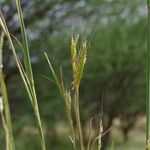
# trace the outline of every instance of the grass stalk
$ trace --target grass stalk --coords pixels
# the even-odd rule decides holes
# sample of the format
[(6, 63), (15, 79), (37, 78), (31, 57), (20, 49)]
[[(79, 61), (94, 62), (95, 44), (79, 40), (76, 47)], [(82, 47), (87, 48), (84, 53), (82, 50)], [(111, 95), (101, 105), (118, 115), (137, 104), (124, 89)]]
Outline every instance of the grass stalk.
[(25, 70), (19, 59), (17, 56), (16, 51), (11, 38), (11, 35), (8, 30), (7, 26), (3, 17), (2, 13), (0, 11), (0, 23), (8, 39), (9, 43), (14, 55), (17, 66), (24, 84), (30, 100), (32, 106), (34, 111), (36, 122), (38, 129), (39, 136), (42, 150), (46, 150), (45, 143), (45, 142), (42, 125), (40, 117), (39, 109), (37, 99), (35, 88), (34, 80), (32, 70), (30, 57), (29, 52), (28, 43), (26, 34), (25, 27), (24, 23), (21, 9), (20, 2), (19, 0), (16, 0), (16, 2), (19, 18), (22, 33), (23, 45), (23, 54), (24, 58)]
[(3, 16), (1, 12), (0, 13), (0, 24), (2, 27), (6, 35), (9, 42), (9, 44), (12, 50), (16, 63), (20, 74), (26, 89), (29, 96), (32, 104), (33, 104), (32, 102), (32, 98), (31, 89), (29, 85), (30, 85), (25, 74), (26, 74), (17, 55), (16, 52), (15, 48), (12, 41), (11, 36), (9, 32), (5, 21)]
[(92, 130), (92, 119), (91, 117), (89, 124), (89, 138), (87, 146), (87, 150), (90, 150), (91, 143), (92, 137), (91, 138)]
[(101, 100), (99, 112), (100, 117), (99, 120), (99, 127), (98, 140), (98, 148), (97, 146), (98, 150), (101, 150), (102, 146), (102, 141), (103, 127), (103, 93), (102, 91)]
[[(18, 14), (20, 24), (22, 37), (23, 45), (23, 49), (24, 59), (25, 69), (27, 73), (27, 77), (28, 75), (30, 79), (33, 80), (33, 76), (31, 63), (29, 51), (28, 41), (27, 38), (25, 26), (23, 18), (22, 11), (21, 7), (20, 0), (16, 0), (16, 3)], [(34, 81), (32, 81), (33, 83), (34, 85)]]
[(80, 142), (80, 146), (81, 150), (84, 150), (84, 146), (83, 137), (82, 131), (80, 118), (79, 103), (79, 88), (75, 88), (74, 93), (74, 110), (76, 122), (78, 130)]
[(15, 150), (14, 138), (13, 133), (11, 118), (11, 116), (9, 104), (7, 92), (6, 86), (3, 73), (3, 58), (2, 60), (3, 56), (3, 41), (4, 33), (2, 32), (0, 39), (0, 85), (2, 97), (1, 100), (1, 109), (3, 106), (3, 101), (4, 103), (4, 114), (2, 109), (1, 113), (2, 121), (5, 132), (6, 138), (6, 150)]
[(11, 148), (9, 142), (9, 135), (7, 127), (6, 122), (3, 111), (1, 111), (2, 127), (3, 126), (5, 133), (6, 149), (6, 150), (10, 150)]
[(101, 142), (102, 138), (103, 127), (102, 122), (102, 118), (100, 118), (99, 127), (99, 133), (98, 138), (99, 136), (98, 141), (98, 150), (101, 150), (102, 144)]
[(72, 142), (74, 150), (76, 150), (77, 149), (76, 144), (75, 130), (74, 129), (72, 117), (71, 112), (71, 99), (70, 92), (67, 91), (64, 86), (63, 79), (62, 70), (61, 73), (61, 82), (58, 78), (52, 66), (47, 54), (45, 53), (44, 53), (48, 64), (54, 78), (55, 82), (57, 86), (61, 96), (62, 96), (63, 101), (65, 105), (67, 117), (69, 123), (70, 131), (71, 135), (70, 138)]
[(71, 137), (74, 149), (76, 149), (76, 140), (74, 127), (71, 112), (71, 103), (73, 98), (73, 103), (74, 109), (75, 118), (77, 126), (80, 143), (80, 149), (83, 150), (84, 150), (84, 146), (83, 135), (81, 125), (79, 107), (79, 92), (80, 80), (81, 80), (84, 67), (86, 59), (86, 52), (87, 48), (86, 45), (86, 41), (82, 43), (82, 46), (81, 46), (78, 54), (77, 50), (78, 36), (75, 37), (72, 37), (71, 46), (71, 56), (72, 60), (73, 80), (73, 97), (72, 99), (70, 95), (70, 91), (67, 91), (64, 86), (63, 81), (62, 72), (61, 75), (61, 83), (59, 80), (54, 70), (46, 53), (45, 54), (46, 59), (52, 73), (58, 88), (63, 98), (66, 108), (67, 115), (70, 127), (71, 133), (72, 133), (72, 137)]
[(82, 76), (84, 68), (85, 62), (86, 62), (87, 48), (86, 41), (82, 43), (82, 44), (79, 50), (78, 51), (77, 47), (79, 36), (74, 36), (76, 37), (72, 37), (71, 44), (71, 52), (72, 64), (73, 80), (73, 85), (74, 93), (73, 91), (74, 97), (74, 101), (73, 99), (74, 106), (74, 110), (76, 122), (79, 136), (80, 144), (80, 149), (82, 150), (86, 149), (84, 147), (83, 135), (82, 131), (80, 118), (79, 103), (79, 91), (80, 83)]
[(146, 150), (150, 150), (150, 0), (147, 0), (148, 14), (148, 42), (147, 40), (148, 44), (148, 59), (147, 64), (148, 62), (147, 69), (147, 101), (146, 99), (147, 103), (146, 101), (147, 113), (146, 111), (147, 121), (146, 136)]
[(18, 13), (19, 19), (21, 30), (23, 45), (24, 61), (26, 74), (29, 80), (31, 87), (32, 100), (33, 104), (32, 106), (33, 106), (34, 111), (37, 124), (40, 137), (41, 145), (42, 150), (45, 150), (46, 149), (45, 145), (45, 141), (43, 132), (42, 125), (40, 117), (39, 109), (37, 99), (35, 88), (34, 82), (34, 78), (33, 76), (31, 62), (30, 58), (28, 42), (26, 32), (25, 26), (23, 18), (22, 11), (21, 7), (20, 0), (16, 0), (16, 4)]

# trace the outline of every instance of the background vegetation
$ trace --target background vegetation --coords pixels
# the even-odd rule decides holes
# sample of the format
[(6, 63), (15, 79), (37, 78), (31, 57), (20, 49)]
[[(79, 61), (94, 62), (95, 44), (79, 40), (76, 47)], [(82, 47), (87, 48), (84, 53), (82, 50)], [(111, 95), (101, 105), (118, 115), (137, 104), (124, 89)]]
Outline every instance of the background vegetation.
[[(31, 0), (21, 0), (22, 9), (26, 27), (27, 34), (29, 41), (29, 48), (31, 52), (31, 58), (35, 80), (35, 84), (37, 91), (38, 101), (45, 133), (47, 146), (54, 149), (71, 149), (71, 145), (67, 144), (69, 140), (67, 135), (68, 131), (67, 120), (65, 116), (65, 109), (58, 92), (57, 88), (53, 82), (48, 81), (46, 77), (51, 75), (46, 62), (43, 52), (46, 51), (53, 63), (55, 70), (59, 72), (59, 66), (61, 66), (65, 75), (65, 79), (68, 84), (72, 79), (70, 72), (71, 67), (70, 52), (70, 42), (72, 33), (79, 33), (82, 39), (88, 39), (88, 50), (87, 63), (85, 67), (84, 74), (81, 84), (80, 91), (81, 100), (80, 102), (82, 123), (85, 128), (86, 135), (86, 129), (89, 119), (95, 116), (99, 113), (99, 105), (101, 101), (101, 93), (103, 93), (104, 106), (103, 111), (104, 115), (103, 119), (104, 127), (104, 131), (111, 129), (103, 138), (105, 144), (109, 141), (109, 145), (114, 144), (115, 149), (121, 149), (125, 148), (129, 145), (129, 149), (141, 149), (140, 146), (144, 145), (145, 135), (145, 125), (144, 116), (145, 112), (146, 86), (146, 38), (147, 40), (146, 2), (138, 0), (134, 1), (126, 0), (114, 1), (116, 0), (80, 0), (76, 1), (68, 0), (43, 0), (39, 0), (35, 1)], [(6, 40), (4, 46), (4, 64), (5, 80), (8, 88), (8, 92), (10, 103), (15, 139), (17, 148), (22, 150), (27, 148), (32, 150), (39, 148), (36, 137), (37, 132), (35, 128), (35, 123), (33, 119), (33, 111), (31, 107), (25, 90), (18, 73), (14, 58)], [(0, 8), (3, 13), (10, 31), (13, 34), (20, 40), (21, 35), (16, 7), (14, 1), (6, 0), (0, 0)], [(0, 146), (5, 141), (1, 135)], [(22, 56), (18, 48), (18, 55), (22, 60)], [(94, 120), (96, 125), (97, 119)]]

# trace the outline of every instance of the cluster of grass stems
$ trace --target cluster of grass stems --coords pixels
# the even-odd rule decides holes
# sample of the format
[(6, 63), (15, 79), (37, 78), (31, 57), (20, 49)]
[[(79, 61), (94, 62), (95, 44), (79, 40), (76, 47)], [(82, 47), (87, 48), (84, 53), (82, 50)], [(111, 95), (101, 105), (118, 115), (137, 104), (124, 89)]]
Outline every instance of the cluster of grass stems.
[[(34, 80), (32, 69), (28, 43), (24, 22), (21, 9), (20, 0), (16, 0), (16, 4), (18, 13), (21, 30), (22, 42), (19, 41), (15, 36), (11, 35), (8, 29), (3, 16), (0, 11), (0, 26), (2, 30), (0, 37), (0, 86), (2, 97), (0, 97), (0, 115), (1, 117), (6, 139), (6, 150), (15, 150), (15, 145), (12, 126), (11, 120), (11, 116), (6, 86), (4, 78), (3, 69), (3, 44), (4, 36), (6, 36), (13, 53), (18, 69), (26, 90), (28, 94), (30, 102), (33, 108), (37, 125), (41, 146), (41, 150), (46, 150), (44, 135), (40, 116)], [(72, 88), (68, 90), (65, 86), (62, 70), (60, 70), (60, 77), (58, 77), (53, 68), (47, 54), (44, 53), (48, 64), (57, 86), (66, 108), (66, 112), (70, 129), (70, 133), (69, 137), (72, 143), (73, 149), (76, 150), (80, 149), (83, 150), (88, 150), (92, 149), (97, 140), (97, 149), (100, 150), (101, 148), (101, 140), (103, 129), (102, 120), (100, 116), (99, 123), (99, 132), (97, 137), (93, 141), (91, 136), (92, 124), (92, 118), (89, 122), (90, 125), (89, 130), (89, 135), (87, 145), (85, 145), (83, 130), (82, 130), (80, 118), (79, 99), (79, 92), (80, 84), (85, 64), (87, 55), (87, 41), (82, 42), (79, 50), (78, 47), (79, 36), (73, 36), (71, 42), (71, 57), (73, 82), (69, 84), (72, 84)], [(148, 81), (147, 104), (147, 127), (146, 150), (150, 150), (150, 70), (150, 12), (150, 0), (148, 0), (148, 10)], [(24, 60), (21, 62), (17, 55), (16, 50), (13, 43), (13, 38), (17, 42), (20, 47), (22, 51)], [(73, 119), (73, 114), (75, 117), (75, 122)], [(77, 127), (77, 132), (76, 129), (76, 125)]]
[[(28, 43), (24, 22), (20, 2), (20, 0), (16, 0), (16, 3), (21, 31), (22, 41), (20, 42), (15, 36), (10, 33), (8, 29), (4, 17), (0, 11), (0, 25), (2, 32), (0, 39), (0, 81), (2, 97), (0, 100), (0, 112), (4, 129), (6, 136), (6, 150), (15, 150), (15, 145), (12, 126), (8, 99), (7, 92), (3, 72), (3, 68), (2, 53), (4, 36), (6, 36), (13, 53), (18, 69), (26, 90), (28, 94), (30, 102), (33, 108), (37, 125), (41, 146), (41, 150), (46, 150), (44, 135), (41, 122), (38, 104), (32, 69)], [(66, 112), (70, 128), (70, 134), (69, 136), (73, 146), (73, 149), (75, 150), (79, 149), (84, 150), (86, 149), (85, 147), (82, 128), (81, 127), (80, 115), (79, 106), (79, 89), (83, 71), (86, 60), (87, 50), (87, 45), (86, 41), (82, 43), (80, 50), (77, 49), (77, 47), (79, 36), (74, 36), (76, 37), (72, 37), (71, 46), (71, 50), (73, 81), (73, 86), (71, 90), (66, 90), (63, 80), (63, 75), (61, 70), (60, 72), (61, 76), (60, 81), (54, 70), (46, 53), (45, 52), (45, 56), (51, 71), (65, 104)], [(23, 62), (21, 62), (17, 55), (15, 47), (13, 43), (13, 39), (19, 46), (22, 51), (23, 55)], [(90, 121), (90, 125), (89, 140), (87, 145), (87, 150), (90, 150), (93, 145), (91, 141), (91, 137), (92, 119)], [(102, 130), (99, 130), (99, 136), (95, 139), (98, 140), (98, 149), (101, 150), (101, 138)], [(75, 117), (75, 122), (73, 121), (72, 116), (73, 112)], [(77, 135), (75, 129), (75, 123), (77, 126)], [(79, 144), (77, 140), (79, 136)], [(73, 105), (73, 111), (71, 110)], [(101, 122), (99, 126), (102, 126)], [(4, 106), (2, 105), (4, 101)], [(77, 146), (80, 145), (80, 148)]]
[[(2, 32), (0, 36), (0, 87), (2, 96), (0, 98), (0, 113), (2, 121), (3, 126), (5, 131), (6, 143), (6, 149), (10, 150), (14, 150), (15, 149), (14, 142), (13, 132), (12, 127), (11, 118), (9, 106), (7, 91), (5, 82), (3, 72), (3, 66), (2, 59), (3, 61), (2, 56), (3, 56), (2, 53), (3, 45), (4, 33)], [(3, 104), (3, 100), (4, 102), (4, 107)]]
[[(84, 135), (83, 132), (81, 125), (80, 117), (79, 102), (79, 91), (80, 83), (82, 76), (86, 60), (87, 54), (87, 42), (85, 41), (83, 41), (79, 49), (78, 46), (79, 36), (73, 36), (71, 40), (71, 54), (72, 72), (73, 80), (70, 84), (73, 86), (69, 90), (65, 87), (63, 74), (61, 68), (60, 71), (60, 77), (57, 76), (55, 71), (49, 59), (47, 54), (45, 52), (45, 56), (57, 86), (61, 96), (64, 102), (66, 110), (66, 112), (70, 128), (70, 136), (69, 136), (73, 146), (73, 149), (76, 150), (80, 149), (83, 150), (89, 150), (93, 149), (96, 142), (97, 140), (97, 149), (100, 150), (101, 148), (101, 140), (103, 129), (102, 120), (100, 116), (99, 127), (99, 129), (98, 136), (93, 140), (91, 136), (92, 124), (92, 120), (95, 118), (91, 118), (89, 122), (89, 133), (87, 145), (85, 145), (83, 135)], [(75, 116), (75, 121), (73, 121), (73, 117), (71, 116)], [(75, 124), (77, 127), (77, 131), (76, 133)], [(79, 141), (78, 143), (78, 139), (79, 137)]]
[[(29, 53), (29, 49), (27, 37), (23, 18), (22, 13), (20, 2), (20, 0), (16, 0), (16, 4), (18, 13), (21, 30), (22, 40), (22, 42), (19, 42), (19, 40), (10, 34), (6, 24), (3, 16), (1, 12), (0, 13), (0, 24), (3, 30), (3, 31), (7, 38), (10, 46), (12, 50), (18, 69), (21, 77), (24, 84), (29, 97), (29, 99), (33, 108), (37, 125), (40, 141), (42, 150), (46, 150), (45, 142), (44, 137), (41, 121), (40, 116), (37, 99), (35, 87), (33, 74), (32, 71), (31, 61)], [(9, 108), (7, 95), (6, 88), (3, 76), (2, 69), (1, 67), (1, 69), (1, 89), (4, 102), (5, 118), (5, 123), (8, 131), (7, 134), (7, 138), (9, 145), (7, 146), (9, 146), (8, 150), (13, 150), (15, 149), (12, 131), (11, 122), (10, 112)], [(16, 50), (13, 43), (12, 36), (18, 43), (23, 53), (23, 59), (24, 57), (23, 63), (20, 61), (17, 55)], [(1, 44), (2, 42), (4, 40), (1, 40)], [(2, 45), (1, 47), (1, 51), (2, 51)], [(2, 60), (1, 62), (1, 66), (2, 66)], [(2, 57), (2, 53), (1, 52), (1, 57)], [(4, 38), (2, 37), (1, 37), (2, 39)]]

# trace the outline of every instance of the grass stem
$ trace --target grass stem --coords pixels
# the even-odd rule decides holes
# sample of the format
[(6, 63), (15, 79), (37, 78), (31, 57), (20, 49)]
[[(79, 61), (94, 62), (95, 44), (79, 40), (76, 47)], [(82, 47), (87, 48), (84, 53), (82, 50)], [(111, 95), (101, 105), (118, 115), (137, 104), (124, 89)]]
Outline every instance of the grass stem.
[(147, 40), (148, 44), (148, 51), (147, 66), (147, 96), (146, 105), (147, 109), (145, 110), (147, 110), (146, 114), (147, 118), (147, 122), (146, 135), (146, 150), (150, 150), (150, 0), (147, 0), (148, 14), (148, 42)]
[(2, 104), (4, 101), (4, 114), (3, 111), (1, 113), (2, 121), (4, 128), (6, 136), (6, 149), (9, 150), (15, 150), (14, 138), (13, 133), (11, 118), (11, 116), (9, 104), (7, 92), (6, 86), (3, 73), (3, 43), (4, 33), (2, 32), (0, 39), (0, 87), (2, 96), (1, 98)]
[(39, 109), (37, 99), (35, 87), (33, 74), (32, 71), (31, 61), (29, 53), (28, 43), (26, 34), (25, 27), (23, 19), (21, 7), (20, 2), (19, 0), (16, 0), (16, 2), (18, 13), (21, 29), (22, 33), (23, 45), (23, 54), (24, 58), (25, 70), (19, 59), (17, 56), (17, 54), (11, 38), (11, 34), (9, 32), (3, 16), (1, 12), (0, 13), (0, 24), (2, 27), (8, 39), (9, 43), (10, 46), (13, 52), (17, 66), (24, 84), (30, 100), (31, 104), (33, 108), (37, 125), (38, 129), (39, 137), (41, 145), (41, 149), (44, 150), (46, 150), (44, 135), (41, 121)]
[(70, 129), (71, 137), (70, 136), (73, 145), (73, 149), (75, 150), (77, 149), (76, 144), (76, 140), (74, 127), (72, 118), (71, 109), (71, 101), (70, 92), (67, 92), (67, 91), (64, 86), (63, 80), (63, 76), (61, 71), (61, 83), (59, 80), (54, 70), (48, 57), (47, 53), (44, 53), (45, 56), (50, 69), (54, 78), (55, 82), (57, 86), (61, 96), (62, 96), (63, 102), (64, 102), (66, 111), (67, 117), (69, 124)]
[(80, 142), (80, 146), (81, 150), (84, 150), (84, 146), (83, 137), (82, 131), (80, 118), (79, 103), (79, 89), (77, 86), (74, 91), (74, 111), (77, 125), (79, 136)]

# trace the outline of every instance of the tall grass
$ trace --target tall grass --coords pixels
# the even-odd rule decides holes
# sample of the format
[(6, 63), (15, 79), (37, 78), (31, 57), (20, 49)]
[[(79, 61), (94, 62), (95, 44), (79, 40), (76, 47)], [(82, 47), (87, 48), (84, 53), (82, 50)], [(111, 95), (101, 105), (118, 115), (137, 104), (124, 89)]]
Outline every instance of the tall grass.
[[(0, 23), (6, 35), (9, 42), (9, 44), (13, 52), (17, 66), (24, 84), (30, 100), (31, 104), (33, 108), (37, 125), (38, 129), (39, 136), (42, 150), (46, 150), (45, 141), (43, 132), (42, 125), (40, 117), (39, 109), (37, 99), (35, 87), (33, 74), (32, 72), (31, 59), (30, 61), (29, 49), (27, 37), (25, 27), (23, 18), (22, 13), (20, 2), (20, 0), (16, 0), (16, 2), (18, 13), (21, 30), (22, 38), (23, 55), (24, 59), (23, 64), (22, 64), (17, 56), (15, 48), (12, 40), (11, 35), (8, 30), (7, 26), (3, 17), (2, 13), (0, 13)], [(24, 66), (26, 67), (23, 67)]]
[[(48, 56), (45, 52), (45, 56), (48, 64), (53, 76), (60, 93), (63, 98), (65, 104), (67, 117), (68, 117), (68, 121), (70, 126), (70, 130), (71, 136), (70, 138), (72, 142), (74, 150), (78, 149), (85, 150), (85, 149), (89, 150), (94, 148), (93, 147), (95, 143), (95, 141), (99, 141), (97, 143), (97, 149), (99, 150), (101, 149), (101, 145), (102, 129), (102, 121), (100, 118), (99, 130), (98, 137), (95, 138), (93, 142), (93, 140), (91, 136), (92, 122), (93, 119), (90, 119), (89, 136), (88, 142), (87, 146), (85, 145), (83, 135), (83, 131), (81, 125), (80, 117), (79, 100), (79, 92), (80, 84), (82, 77), (83, 72), (86, 60), (87, 54), (87, 43), (85, 40), (81, 45), (79, 49), (78, 46), (79, 36), (73, 36), (71, 40), (71, 58), (72, 70), (73, 82), (69, 84), (73, 85), (71, 86), (73, 87), (69, 90), (66, 89), (64, 84), (63, 79), (62, 71), (60, 71), (60, 78), (57, 76), (48, 57)], [(78, 144), (77, 138), (75, 134), (76, 133), (75, 128), (72, 117), (73, 114), (75, 117), (75, 122), (77, 126), (77, 131), (79, 139), (79, 143)], [(80, 148), (78, 148), (77, 144), (78, 146), (79, 144)]]
[(147, 71), (148, 71), (147, 76), (147, 101), (146, 105), (147, 109), (147, 114), (146, 112), (147, 116), (147, 122), (146, 137), (146, 150), (150, 150), (150, 0), (147, 0), (148, 14), (148, 62), (147, 60), (148, 65), (146, 66), (148, 66)]
[[(0, 101), (1, 108), (0, 112), (2, 120), (3, 126), (5, 131), (6, 139), (6, 150), (15, 150), (15, 146), (14, 141), (12, 125), (11, 120), (11, 115), (10, 111), (8, 98), (6, 86), (3, 73), (3, 44), (4, 34), (2, 31), (0, 38), (0, 86), (2, 97), (0, 98), (1, 102)], [(3, 108), (4, 107), (4, 111), (3, 113)], [(3, 106), (3, 102), (4, 102), (4, 106)]]
[[(80, 113), (79, 104), (79, 94), (80, 84), (82, 77), (87, 55), (87, 42), (83, 41), (80, 47), (81, 48), (78, 48), (79, 38), (79, 36), (73, 36), (71, 40), (71, 56), (72, 72), (73, 82), (69, 84), (73, 85), (72, 86), (72, 88), (68, 90), (65, 85), (63, 78), (64, 78), (61, 69), (60, 72), (60, 78), (56, 75), (55, 71), (52, 66), (47, 54), (45, 52), (45, 56), (48, 64), (60, 93), (64, 102), (65, 106), (70, 129), (70, 133), (69, 137), (72, 143), (73, 147), (74, 150), (79, 150), (77, 149), (86, 150), (84, 149), (90, 150), (97, 140), (97, 149), (100, 150), (101, 148), (102, 126), (102, 120), (100, 119), (99, 129), (98, 136), (94, 140), (91, 138), (92, 118), (90, 121), (89, 138), (87, 146), (85, 145), (84, 140), (83, 131), (81, 125)], [(15, 59), (18, 69), (26, 90), (28, 94), (30, 102), (33, 108), (38, 129), (39, 136), (42, 150), (46, 150), (45, 142), (39, 110), (37, 99), (36, 91), (34, 82), (34, 78), (32, 70), (31, 62), (27, 37), (21, 8), (20, 1), (21, 0), (16, 0), (16, 4), (19, 18), (20, 26), (21, 28), (22, 42), (21, 42), (15, 37), (10, 34), (3, 16), (1, 12), (0, 13), (0, 24), (7, 38)], [(10, 115), (7, 95), (6, 92), (6, 87), (3, 79), (2, 85), (4, 94), (3, 93), (4, 101), (4, 107), (6, 107), (5, 111), (6, 118), (3, 122), (5, 130), (6, 129), (10, 129), (7, 131), (12, 131), (11, 126), (6, 126), (8, 125), (6, 124), (11, 125), (10, 119), (11, 121)], [(13, 43), (12, 37), (16, 40), (20, 47), (23, 51), (23, 58), (24, 58), (23, 62), (21, 62), (17, 55), (16, 50)], [(6, 137), (10, 136), (11, 138), (7, 139), (7, 143), (11, 142), (12, 148), (7, 149), (14, 150), (14, 144), (13, 139), (12, 132), (8, 132), (7, 136)], [(77, 126), (77, 133), (76, 135), (75, 123)], [(74, 121), (72, 115), (76, 116)]]
[(60, 81), (56, 74), (52, 66), (47, 54), (45, 53), (44, 53), (49, 66), (52, 73), (57, 86), (61, 96), (62, 96), (63, 101), (65, 105), (66, 111), (67, 116), (69, 124), (71, 135), (72, 136), (69, 136), (73, 145), (74, 150), (76, 150), (77, 149), (76, 144), (75, 129), (74, 131), (73, 121), (71, 113), (71, 100), (70, 91), (67, 90), (64, 86), (62, 74), (61, 72), (61, 77)]
[(74, 96), (73, 102), (74, 110), (76, 121), (77, 126), (79, 135), (81, 150), (84, 150), (84, 144), (82, 131), (80, 119), (79, 104), (79, 92), (80, 82), (81, 80), (84, 67), (86, 61), (87, 49), (86, 41), (82, 43), (82, 47), (80, 49), (79, 54), (77, 51), (77, 45), (79, 36), (74, 37), (72, 38), (71, 49), (72, 66), (73, 80), (73, 88), (74, 92), (73, 90), (74, 95), (73, 98)]
[[(73, 84), (73, 88), (72, 86), (73, 91), (69, 90), (69, 91), (65, 89), (63, 81), (63, 77), (61, 72), (61, 76), (60, 81), (58, 78), (54, 70), (46, 53), (45, 54), (45, 55), (51, 71), (54, 77), (56, 83), (60, 92), (63, 97), (65, 103), (68, 120), (70, 125), (71, 135), (71, 140), (73, 144), (74, 149), (76, 149), (76, 144), (75, 129), (73, 125), (73, 121), (71, 113), (72, 113), (72, 110), (71, 103), (73, 103), (74, 114), (75, 116), (78, 132), (80, 143), (80, 149), (83, 150), (85, 149), (85, 146), (83, 140), (83, 135), (81, 125), (79, 107), (79, 89), (80, 83), (82, 76), (83, 71), (86, 60), (87, 47), (86, 42), (87, 41), (83, 42), (79, 52), (77, 50), (77, 45), (79, 37), (80, 36), (74, 36), (76, 37), (72, 37), (71, 46), (71, 54), (72, 64)], [(73, 93), (73, 95), (71, 98), (71, 94), (69, 93)]]

